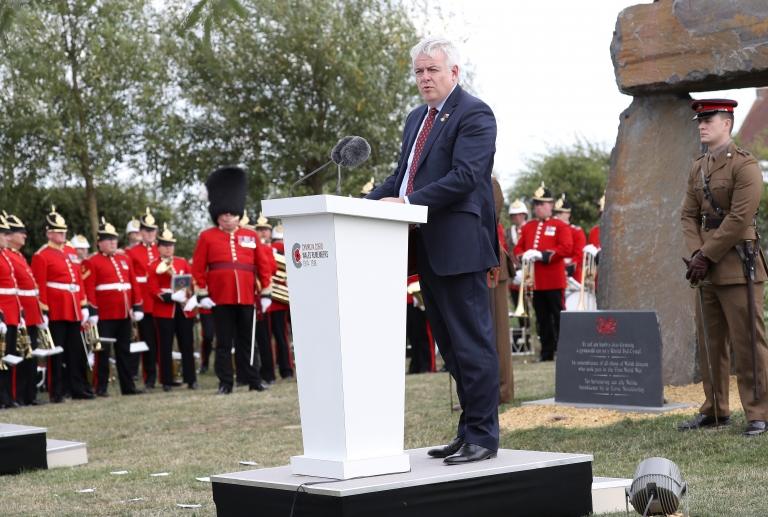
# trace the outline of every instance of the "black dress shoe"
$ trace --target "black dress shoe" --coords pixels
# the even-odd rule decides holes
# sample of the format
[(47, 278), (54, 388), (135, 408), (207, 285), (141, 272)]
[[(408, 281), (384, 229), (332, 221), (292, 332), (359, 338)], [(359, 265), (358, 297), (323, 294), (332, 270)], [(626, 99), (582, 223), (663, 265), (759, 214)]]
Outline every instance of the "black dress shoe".
[(170, 385), (163, 385), (162, 389), (163, 389), (164, 392), (170, 392), (172, 390), (172, 386)]
[(191, 382), (193, 383), (188, 383), (188, 389), (193, 390), (197, 390), (199, 387), (198, 383), (196, 382)]
[(34, 400), (30, 401), (30, 405), (35, 406), (39, 406), (44, 405), (48, 403), (46, 400), (42, 399), (32, 399)]
[(451, 442), (447, 445), (442, 447), (435, 448), (428, 450), (427, 454), (431, 457), (436, 458), (445, 458), (452, 455), (456, 454), (464, 443), (463, 438), (457, 437)]
[(80, 400), (90, 400), (95, 398), (96, 397), (92, 394), (88, 393), (81, 393), (77, 394), (73, 394), (71, 399)]
[(267, 386), (263, 383), (260, 383), (249, 386), (249, 391), (253, 391), (262, 392), (266, 390)]
[(767, 429), (766, 425), (766, 421), (760, 420), (750, 420), (743, 434), (744, 436), (751, 437), (759, 436), (761, 434), (765, 433)]
[(144, 390), (140, 389), (132, 389), (134, 390), (124, 392), (123, 395), (138, 395), (143, 394), (146, 392)]
[(208, 370), (208, 366), (203, 365), (203, 366), (200, 367), (198, 371), (199, 374), (205, 374)]
[(53, 403), (63, 403), (64, 401), (64, 397), (62, 396), (54, 396), (49, 400)]
[(227, 385), (220, 385), (218, 389), (218, 394), (231, 394), (232, 392), (232, 387)]
[(699, 429), (716, 427), (729, 425), (731, 422), (730, 416), (724, 416), (717, 419), (713, 416), (698, 414), (691, 419), (680, 423), (677, 428), (678, 431), (685, 431)]
[(443, 462), (449, 465), (456, 465), (469, 463), (494, 458), (497, 456), (497, 452), (477, 445), (465, 443), (456, 454), (446, 457)]
[(97, 391), (96, 396), (105, 398), (109, 397), (109, 393), (106, 391)]

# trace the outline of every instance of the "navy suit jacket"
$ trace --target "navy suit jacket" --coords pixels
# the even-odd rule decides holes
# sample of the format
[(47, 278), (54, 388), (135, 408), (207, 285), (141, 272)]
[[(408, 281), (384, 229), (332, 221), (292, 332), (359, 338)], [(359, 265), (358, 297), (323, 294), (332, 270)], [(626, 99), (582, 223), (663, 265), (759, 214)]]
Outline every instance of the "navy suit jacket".
[[(439, 113), (423, 149), (415, 175), (413, 192), (408, 196), (410, 203), (428, 206), (428, 222), (420, 226), (421, 234), (430, 264), (435, 273), (442, 276), (484, 271), (499, 264), (498, 240), (491, 180), (495, 152), (496, 124), (492, 110), (483, 102), (456, 86)], [(429, 106), (423, 105), (413, 110), (406, 119), (399, 162), (395, 172), (366, 197), (375, 200), (385, 197), (399, 197), (399, 190), (405, 176), (409, 155)]]

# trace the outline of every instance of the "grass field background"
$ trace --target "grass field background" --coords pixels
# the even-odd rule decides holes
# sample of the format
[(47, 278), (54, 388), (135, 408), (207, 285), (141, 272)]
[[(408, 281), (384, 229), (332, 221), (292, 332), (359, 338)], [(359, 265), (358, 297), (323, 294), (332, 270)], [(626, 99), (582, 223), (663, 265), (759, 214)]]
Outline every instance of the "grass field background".
[[(280, 381), (265, 393), (238, 390), (231, 396), (215, 396), (216, 379), (212, 374), (201, 375), (201, 389), (194, 392), (181, 387), (168, 394), (160, 391), (136, 397), (113, 396), (95, 401), (68, 401), (64, 404), (0, 411), (0, 422), (47, 427), (50, 438), (88, 442), (89, 465), (0, 477), (0, 515), (215, 515), (210, 485), (194, 478), (246, 469), (238, 461), (254, 461), (265, 467), (287, 464), (289, 456), (302, 453), (296, 382)], [(680, 433), (673, 430), (680, 416), (665, 416), (643, 421), (624, 421), (603, 427), (588, 429), (539, 428), (519, 431), (502, 431), (501, 446), (505, 448), (574, 452), (594, 454), (594, 475), (631, 478), (637, 463), (648, 456), (664, 456), (678, 463), (690, 487), (692, 516), (768, 516), (768, 437), (745, 439), (740, 435), (744, 414), (736, 412), (734, 427), (718, 431)], [(406, 448), (413, 448), (442, 443), (454, 437), (457, 413), (451, 412), (447, 373), (406, 376)], [(504, 411), (523, 401), (553, 396), (554, 392), (554, 364), (517, 362), (515, 366), (516, 403), (499, 409)], [(178, 508), (177, 503), (203, 505), (195, 510)], [(169, 472), (167, 477), (150, 477), (157, 472)], [(110, 475), (119, 470), (130, 471), (127, 475)], [(93, 493), (77, 492), (92, 487)]]

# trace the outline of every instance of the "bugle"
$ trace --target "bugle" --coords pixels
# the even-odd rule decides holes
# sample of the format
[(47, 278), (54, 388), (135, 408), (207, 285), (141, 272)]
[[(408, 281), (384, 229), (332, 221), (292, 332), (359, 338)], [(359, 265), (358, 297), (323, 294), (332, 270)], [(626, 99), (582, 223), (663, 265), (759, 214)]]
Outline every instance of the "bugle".
[(17, 347), (20, 355), (25, 359), (29, 359), (33, 357), (32, 352), (31, 339), (28, 333), (26, 325), (19, 324), (18, 328)]
[(518, 294), (518, 299), (517, 306), (513, 314), (514, 317), (523, 318), (527, 318), (528, 316), (526, 308), (526, 296), (530, 296), (534, 286), (534, 261), (529, 259), (522, 259), (521, 269), (522, 277)]

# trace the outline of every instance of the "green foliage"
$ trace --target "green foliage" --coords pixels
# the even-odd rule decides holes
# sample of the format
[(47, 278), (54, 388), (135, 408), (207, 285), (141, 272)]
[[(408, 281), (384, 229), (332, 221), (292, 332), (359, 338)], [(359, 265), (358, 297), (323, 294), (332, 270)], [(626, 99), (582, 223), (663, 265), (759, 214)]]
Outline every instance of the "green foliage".
[[(757, 228), (761, 237), (762, 245), (765, 249), (768, 237), (768, 185), (764, 184), (758, 211), (757, 224)], [(768, 129), (765, 129), (754, 139), (756, 143), (752, 147), (748, 149), (758, 160), (761, 164), (768, 163)], [(764, 166), (762, 172), (767, 172)]]
[(610, 161), (610, 154), (598, 146), (587, 142), (580, 141), (571, 147), (554, 148), (546, 154), (530, 160), (525, 171), (518, 177), (514, 185), (508, 192), (508, 200), (511, 202), (518, 198), (529, 200), (542, 181), (557, 199), (564, 192), (573, 208), (571, 222), (582, 227), (587, 231), (598, 222), (599, 214), (599, 201), (605, 190)]
[[(344, 135), (356, 134), (366, 137), (373, 147), (371, 159), (358, 169), (345, 171), (343, 192), (355, 194), (372, 175), (381, 180), (390, 173), (398, 156), (401, 127), (408, 107), (417, 103), (410, 71), (409, 49), (418, 37), (401, 5), (375, 0), (318, 0), (314, 2), (253, 0), (241, 0), (249, 18), (231, 17), (225, 31), (214, 33), (210, 48), (196, 35), (188, 32), (177, 50), (181, 90), (187, 102), (184, 113), (184, 138), (180, 145), (166, 149), (163, 184), (180, 186), (205, 177), (212, 169), (224, 163), (239, 163), (248, 170), (251, 202), (277, 195), (288, 195), (290, 184), (327, 161), (330, 149)], [(313, 177), (294, 193), (322, 193), (324, 186), (336, 183), (332, 167)]]

